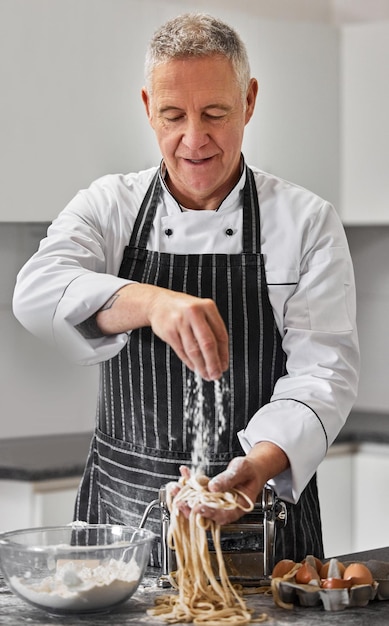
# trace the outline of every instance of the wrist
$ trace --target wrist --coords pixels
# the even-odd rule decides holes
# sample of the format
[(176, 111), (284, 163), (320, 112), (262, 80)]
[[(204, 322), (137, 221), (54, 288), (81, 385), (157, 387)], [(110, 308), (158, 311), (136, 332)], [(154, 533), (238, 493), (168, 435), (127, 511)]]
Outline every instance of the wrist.
[(280, 447), (273, 443), (268, 441), (261, 441), (254, 445), (247, 454), (247, 458), (254, 464), (263, 477), (265, 482), (276, 476), (286, 470), (290, 466), (288, 457), (284, 451)]

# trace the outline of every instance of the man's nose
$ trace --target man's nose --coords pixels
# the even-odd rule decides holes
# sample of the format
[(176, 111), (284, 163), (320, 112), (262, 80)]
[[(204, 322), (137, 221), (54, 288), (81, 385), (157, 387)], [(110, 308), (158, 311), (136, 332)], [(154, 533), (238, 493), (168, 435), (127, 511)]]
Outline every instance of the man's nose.
[(182, 141), (186, 147), (192, 150), (197, 150), (206, 145), (209, 141), (209, 136), (207, 131), (207, 127), (204, 121), (196, 119), (192, 120), (188, 119), (185, 130), (183, 136)]

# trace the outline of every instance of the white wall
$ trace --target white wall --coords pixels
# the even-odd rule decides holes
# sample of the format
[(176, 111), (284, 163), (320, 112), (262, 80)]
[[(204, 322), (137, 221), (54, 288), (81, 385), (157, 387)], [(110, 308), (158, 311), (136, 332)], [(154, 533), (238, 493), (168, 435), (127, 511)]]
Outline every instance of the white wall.
[[(154, 136), (147, 122), (140, 96), (143, 79), (144, 54), (148, 40), (158, 25), (179, 12), (199, 9), (198, 1), (118, 0), (2, 0), (0, 4), (0, 80), (2, 95), (0, 102), (0, 135), (2, 139), (0, 166), (3, 175), (0, 190), (0, 221), (51, 221), (75, 193), (100, 175), (112, 172), (138, 170), (157, 163), (160, 157)], [(253, 73), (260, 81), (260, 91), (256, 114), (249, 126), (244, 148), (248, 161), (308, 187), (338, 205), (339, 190), (338, 143), (338, 30), (327, 24), (271, 20), (230, 8), (231, 4), (209, 0), (206, 7), (235, 26), (247, 44)]]
[(38, 223), (0, 223), (0, 318), (1, 340), (0, 363), (0, 438), (47, 434), (82, 432), (91, 431), (94, 424), (98, 371), (96, 367), (84, 368), (71, 366), (60, 359), (56, 351), (50, 349), (32, 336), (16, 321), (11, 310), (11, 303), (16, 274), (22, 265), (36, 249), (40, 239), (44, 236), (47, 225)]
[[(1, 438), (35, 434), (86, 431), (93, 427), (97, 381), (97, 368), (73, 368), (59, 360), (57, 355), (30, 336), (12, 316), (11, 301), (16, 272), (36, 248), (47, 224), (31, 222), (41, 213), (40, 222), (53, 218), (74, 193), (102, 173), (135, 169), (158, 162), (159, 154), (151, 131), (147, 124), (138, 93), (143, 83), (142, 68), (147, 39), (158, 24), (170, 16), (186, 10), (212, 10), (235, 26), (248, 43), (253, 72), (260, 80), (260, 94), (257, 112), (250, 125), (244, 150), (249, 161), (310, 188), (337, 204), (339, 192), (338, 133), (338, 33), (334, 27), (317, 21), (331, 21), (323, 0), (308, 12), (311, 24), (294, 20), (288, 23), (260, 17), (260, 6), (269, 18), (269, 3), (242, 2), (237, 12), (232, 1), (82, 0), (0, 0), (0, 67), (1, 71), (0, 128), (1, 143), (0, 230), (0, 324), (2, 339), (0, 358)], [(356, 264), (359, 298), (359, 320), (363, 360), (359, 406), (387, 412), (389, 404), (386, 355), (389, 349), (387, 328), (388, 295), (387, 252), (388, 227), (379, 230), (349, 229), (350, 241)], [(290, 8), (290, 2), (272, 2), (272, 11)], [(298, 0), (293, 4), (301, 12), (304, 2)], [(301, 107), (301, 101), (308, 103), (308, 110)]]

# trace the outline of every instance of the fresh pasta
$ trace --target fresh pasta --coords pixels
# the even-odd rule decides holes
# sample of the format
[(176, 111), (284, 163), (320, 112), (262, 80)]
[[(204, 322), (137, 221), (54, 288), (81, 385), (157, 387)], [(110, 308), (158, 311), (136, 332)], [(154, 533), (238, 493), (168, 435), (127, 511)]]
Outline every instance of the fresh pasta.
[[(168, 623), (192, 623), (196, 625), (219, 626), (243, 626), (252, 621), (251, 613), (241, 595), (230, 582), (225, 567), (220, 541), (220, 525), (193, 512), (193, 507), (199, 504), (211, 507), (229, 509), (239, 507), (244, 513), (253, 510), (253, 504), (246, 495), (236, 489), (225, 493), (213, 493), (207, 490), (208, 477), (199, 476), (192, 473), (188, 478), (182, 477), (179, 482), (181, 488), (175, 496), (168, 492), (168, 505), (171, 517), (168, 538), (170, 548), (176, 551), (177, 570), (171, 576), (172, 585), (178, 593), (159, 597), (156, 601), (156, 606), (148, 611), (150, 615), (159, 617)], [(214, 545), (218, 574), (214, 574), (208, 547), (207, 532), (210, 532)], [(179, 510), (178, 505), (181, 501), (188, 503), (191, 510), (188, 520)], [(243, 505), (238, 501), (239, 495), (246, 501)], [(267, 615), (262, 615), (256, 622), (265, 620)]]

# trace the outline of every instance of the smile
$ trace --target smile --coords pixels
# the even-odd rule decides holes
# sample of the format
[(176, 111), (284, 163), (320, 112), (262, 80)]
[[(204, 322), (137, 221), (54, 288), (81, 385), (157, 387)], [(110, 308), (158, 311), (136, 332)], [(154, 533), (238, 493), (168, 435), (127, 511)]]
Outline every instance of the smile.
[(207, 157), (205, 158), (199, 159), (195, 159), (185, 158), (184, 160), (188, 162), (196, 165), (197, 164), (202, 164), (212, 159), (212, 157)]

